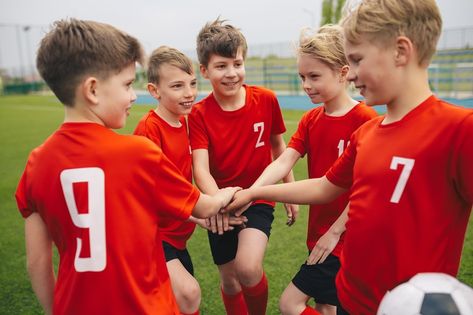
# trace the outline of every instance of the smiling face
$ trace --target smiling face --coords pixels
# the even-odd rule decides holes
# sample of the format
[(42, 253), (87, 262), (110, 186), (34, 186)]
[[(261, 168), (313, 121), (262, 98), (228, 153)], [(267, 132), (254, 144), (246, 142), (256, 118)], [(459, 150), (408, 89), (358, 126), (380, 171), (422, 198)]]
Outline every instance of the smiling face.
[(201, 72), (204, 78), (208, 79), (212, 85), (213, 91), (217, 98), (222, 99), (230, 99), (237, 96), (241, 89), (245, 78), (244, 58), (241, 49), (239, 49), (235, 57), (225, 57), (214, 54), (211, 56), (207, 66), (201, 65)]
[(304, 90), (314, 104), (329, 102), (345, 90), (345, 79), (342, 75), (342, 71), (335, 71), (325, 63), (316, 58), (306, 54), (300, 54), (298, 58), (298, 69), (302, 84)]
[(135, 81), (135, 64), (133, 63), (116, 74), (113, 74), (103, 80), (98, 78), (96, 81), (95, 91), (97, 102), (91, 109), (96, 117), (98, 122), (111, 129), (118, 129), (125, 126), (127, 116), (129, 115), (129, 110), (136, 99), (136, 95), (131, 84)]
[(402, 93), (400, 82), (402, 77), (399, 73), (400, 69), (396, 65), (395, 60), (396, 50), (394, 46), (388, 44), (381, 47), (381, 44), (373, 43), (363, 37), (358, 43), (354, 43), (347, 41), (345, 43), (345, 50), (350, 67), (347, 79), (355, 83), (355, 87), (359, 89), (361, 94), (365, 99), (366, 104), (371, 106), (376, 105), (390, 104), (395, 99), (397, 94)]
[(194, 73), (189, 74), (175, 66), (168, 64), (162, 64), (159, 69), (160, 79), (158, 84), (149, 83), (148, 88), (152, 95), (159, 100), (159, 113), (165, 116), (164, 118), (174, 121), (179, 121), (179, 119), (182, 115), (186, 115), (190, 113), (196, 97), (197, 95), (197, 81)]

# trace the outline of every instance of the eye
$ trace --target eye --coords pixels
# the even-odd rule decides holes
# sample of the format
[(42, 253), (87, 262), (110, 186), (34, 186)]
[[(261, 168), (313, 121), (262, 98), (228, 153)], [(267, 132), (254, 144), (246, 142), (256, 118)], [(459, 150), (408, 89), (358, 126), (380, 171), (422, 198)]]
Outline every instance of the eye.
[(196, 87), (197, 85), (197, 81), (192, 81), (191, 83), (191, 87)]

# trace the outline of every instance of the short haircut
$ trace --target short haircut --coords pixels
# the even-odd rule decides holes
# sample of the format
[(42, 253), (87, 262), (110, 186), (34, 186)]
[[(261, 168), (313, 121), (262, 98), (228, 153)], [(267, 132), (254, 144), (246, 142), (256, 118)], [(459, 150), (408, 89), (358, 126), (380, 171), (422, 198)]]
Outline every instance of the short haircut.
[(427, 66), (435, 52), (437, 43), (442, 29), (442, 21), (439, 10), (434, 0), (364, 0), (350, 12), (346, 12), (344, 17), (341, 23), (344, 29), (346, 40), (353, 43), (358, 43), (361, 36), (367, 36), (368, 40), (378, 42), (383, 45), (388, 44), (398, 36), (406, 36), (411, 40), (417, 51), (419, 65)]
[(148, 69), (147, 74), (149, 83), (159, 84), (160, 80), (160, 69), (162, 65), (167, 64), (174, 66), (183, 71), (190, 74), (194, 73), (193, 65), (191, 60), (184, 54), (178, 50), (174, 48), (166, 46), (161, 46), (154, 50), (151, 55), (148, 62)]
[(197, 37), (197, 53), (200, 64), (201, 64), (207, 67), (211, 56), (214, 54), (221, 56), (230, 58), (235, 57), (239, 49), (241, 49), (243, 57), (245, 60), (247, 52), (247, 42), (240, 30), (228, 24), (223, 24), (227, 21), (217, 18), (215, 21), (207, 23), (200, 31)]
[(319, 28), (319, 29), (315, 34), (311, 33), (308, 33), (309, 29), (302, 29), (297, 50), (298, 55), (306, 55), (314, 58), (324, 63), (334, 70), (339, 69), (348, 64), (344, 51), (344, 40), (342, 27), (338, 25), (327, 24)]
[(38, 71), (47, 84), (62, 103), (67, 106), (73, 106), (75, 99), (75, 91), (79, 83), (87, 76), (96, 76), (105, 80), (111, 75), (119, 72), (129, 65), (136, 62), (142, 62), (143, 56), (143, 50), (137, 39), (121, 31), (110, 25), (92, 21), (86, 21), (74, 19), (56, 21), (51, 29), (41, 41), (36, 60)]

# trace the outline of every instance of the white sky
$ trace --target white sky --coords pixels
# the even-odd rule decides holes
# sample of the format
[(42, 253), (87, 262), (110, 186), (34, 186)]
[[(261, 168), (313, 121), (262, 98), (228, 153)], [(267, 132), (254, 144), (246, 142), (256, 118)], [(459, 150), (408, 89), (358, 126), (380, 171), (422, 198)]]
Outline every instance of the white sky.
[[(94, 20), (109, 23), (137, 37), (148, 52), (161, 45), (169, 45), (185, 51), (192, 51), (195, 47), (195, 39), (198, 32), (204, 24), (220, 15), (232, 24), (241, 29), (251, 47), (258, 44), (296, 41), (302, 27), (320, 24), (322, 0), (240, 0), (236, 1), (216, 0), (134, 0), (130, 1), (116, 0), (0, 0), (0, 68), (10, 68), (22, 65), (32, 67), (38, 42), (51, 23), (55, 20), (70, 17)], [(473, 26), (473, 0), (437, 0), (444, 22), (444, 29)], [(32, 25), (28, 31), (14, 25)]]

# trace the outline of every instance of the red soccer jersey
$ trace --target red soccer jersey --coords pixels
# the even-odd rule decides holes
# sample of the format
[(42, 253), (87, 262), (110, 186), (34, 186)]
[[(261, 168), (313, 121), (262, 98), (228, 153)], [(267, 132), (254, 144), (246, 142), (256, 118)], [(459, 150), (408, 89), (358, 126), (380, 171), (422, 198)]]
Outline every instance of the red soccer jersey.
[(384, 293), (420, 272), (441, 272), (456, 276), (460, 261), (463, 242), (473, 200), (473, 111), (446, 103), (431, 96), (399, 121), (381, 126), (382, 117), (367, 122), (354, 133), (349, 146), (341, 157), (327, 173), (327, 178), (333, 183), (342, 187), (351, 187), (349, 218), (341, 260), (342, 265), (336, 281), (338, 294), (342, 304), (351, 314), (374, 314)]
[(184, 220), (188, 218), (200, 195), (199, 191), (188, 182), (174, 165), (162, 153), (160, 149), (149, 140), (143, 137), (119, 135), (103, 126), (92, 123), (64, 123), (46, 142), (32, 152), (16, 192), (17, 203), (22, 215), (26, 218), (35, 211), (40, 214), (58, 250), (60, 257), (58, 276), (54, 294), (54, 314), (180, 314), (172, 290), (158, 233), (158, 215), (165, 213)]
[[(184, 117), (180, 118), (181, 123), (181, 127), (174, 127), (170, 125), (159, 116), (154, 110), (150, 110), (139, 122), (134, 132), (135, 135), (141, 135), (150, 139), (158, 145), (166, 156), (174, 163), (188, 181), (192, 183), (192, 169), (191, 171), (192, 159), (187, 130), (187, 125)], [(177, 248), (182, 250), (186, 248), (186, 243), (192, 234), (195, 228), (195, 223), (187, 221), (177, 220), (168, 216), (161, 216), (159, 223), (159, 228), (162, 239)]]
[[(377, 115), (375, 111), (371, 108), (362, 103), (360, 103), (343, 116), (337, 117), (329, 116), (324, 113), (324, 107), (322, 106), (313, 109), (304, 114), (300, 122), (297, 130), (289, 142), (288, 146), (296, 150), (303, 156), (307, 153), (308, 174), (310, 178), (318, 178), (323, 176), (336, 160), (343, 152), (349, 142), (351, 134), (361, 125)], [(311, 205), (309, 215), (307, 238), (307, 247), (311, 251), (319, 238), (323, 236), (344, 210), (348, 202), (348, 192), (328, 204), (322, 205)], [(344, 234), (342, 234), (339, 241), (332, 254), (339, 257), (343, 244)]]
[(192, 150), (199, 149), (207, 149), (209, 154), (209, 162), (210, 172), (219, 188), (231, 186), (250, 187), (263, 171), (272, 161), (270, 136), (274, 134), (280, 134), (286, 131), (278, 101), (275, 95), (272, 91), (261, 87), (244, 85), (246, 92), (245, 106), (235, 111), (223, 111), (212, 94), (195, 105), (189, 117), (190, 139)]

